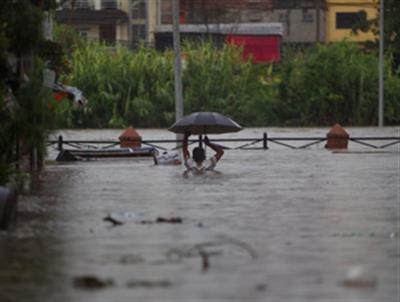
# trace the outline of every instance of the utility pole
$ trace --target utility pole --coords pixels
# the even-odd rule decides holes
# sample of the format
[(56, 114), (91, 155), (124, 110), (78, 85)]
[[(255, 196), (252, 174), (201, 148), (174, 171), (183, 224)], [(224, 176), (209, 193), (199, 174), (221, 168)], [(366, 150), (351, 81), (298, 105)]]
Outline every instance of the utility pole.
[(379, 96), (378, 121), (379, 127), (383, 127), (384, 125), (384, 0), (380, 0), (380, 31), (379, 38), (380, 36), (379, 51)]
[(320, 0), (315, 0), (316, 19), (316, 42), (319, 43), (320, 41)]
[[(172, 0), (173, 20), (173, 35), (174, 57), (175, 61), (174, 66), (174, 73), (175, 95), (175, 121), (177, 121), (183, 117), (183, 103), (182, 88), (181, 67), (180, 44), (179, 18), (179, 0)], [(183, 139), (181, 135), (177, 135), (177, 140)]]

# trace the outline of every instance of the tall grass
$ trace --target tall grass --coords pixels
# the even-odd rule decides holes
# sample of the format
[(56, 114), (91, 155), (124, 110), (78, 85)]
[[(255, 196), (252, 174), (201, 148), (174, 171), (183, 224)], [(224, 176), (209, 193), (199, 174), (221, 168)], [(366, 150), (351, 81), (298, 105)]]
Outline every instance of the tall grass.
[[(74, 50), (71, 57), (73, 71), (65, 80), (84, 91), (89, 101), (87, 108), (82, 112), (70, 112), (75, 116), (70, 126), (74, 126), (81, 120), (81, 126), (92, 127), (122, 127), (129, 125), (158, 127), (172, 125), (175, 114), (174, 98), (173, 53), (169, 51), (160, 53), (152, 49), (141, 47), (136, 51), (132, 52), (122, 47), (118, 47), (113, 50), (103, 45), (95, 43), (89, 43)], [(258, 106), (263, 106), (272, 99), (271, 84), (268, 80), (268, 76), (271, 70), (265, 66), (254, 65), (241, 59), (241, 51), (234, 47), (226, 45), (223, 49), (217, 50), (208, 43), (198, 45), (184, 44), (183, 49), (183, 80), (185, 113), (197, 111), (218, 111), (235, 118), (240, 122), (257, 121)]]
[(137, 52), (133, 53), (121, 46), (112, 51), (108, 47), (98, 44), (87, 44), (73, 51), (71, 59), (73, 72), (67, 79), (71, 84), (80, 88), (89, 100), (88, 107), (81, 113), (83, 120), (83, 126), (98, 127), (122, 127), (129, 124), (145, 126), (161, 126), (172, 121), (173, 101), (173, 76), (172, 61), (165, 56), (161, 56), (154, 50), (142, 47)]
[[(281, 91), (281, 106), (283, 110), (280, 116), (286, 120), (293, 121), (301, 125), (331, 125), (338, 122), (345, 125), (377, 125), (378, 93), (378, 61), (376, 53), (364, 53), (356, 43), (343, 42), (326, 45), (318, 45), (308, 50), (296, 53), (282, 64), (282, 69), (280, 73), (282, 78)], [(385, 75), (386, 81), (385, 93), (388, 97), (385, 106), (386, 123), (396, 124), (400, 122), (400, 81), (399, 74), (391, 71), (391, 59), (389, 55), (386, 60), (386, 70)]]
[[(286, 125), (330, 125), (337, 122), (347, 125), (376, 125), (377, 107), (377, 91), (378, 83), (376, 54), (365, 53), (354, 44), (343, 42), (330, 45), (317, 45), (311, 48), (291, 53), (279, 64), (253, 64), (242, 59), (241, 50), (234, 46), (224, 45), (221, 49), (217, 49), (209, 42), (192, 44), (188, 43), (183, 45), (183, 90), (185, 114), (197, 111), (216, 111), (229, 116), (245, 126)], [(89, 100), (87, 108), (82, 112), (69, 111), (69, 126), (100, 127), (124, 127), (128, 125), (140, 126), (165, 127), (173, 123), (175, 115), (173, 69), (173, 54), (170, 50), (162, 53), (141, 46), (137, 51), (132, 52), (122, 47), (111, 49), (101, 44), (84, 43), (74, 49), (71, 54), (72, 71), (65, 80), (82, 89)], [(385, 93), (388, 97), (385, 109), (386, 123), (400, 123), (400, 80), (399, 75), (390, 71), (390, 61), (388, 58), (386, 75), (387, 83)]]

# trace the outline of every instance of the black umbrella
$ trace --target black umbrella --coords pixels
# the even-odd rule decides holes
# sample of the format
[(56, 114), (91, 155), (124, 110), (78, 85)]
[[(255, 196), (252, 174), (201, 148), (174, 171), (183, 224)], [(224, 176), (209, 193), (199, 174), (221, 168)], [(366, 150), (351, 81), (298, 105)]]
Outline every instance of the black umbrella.
[(171, 126), (168, 130), (177, 133), (184, 133), (188, 131), (192, 134), (218, 134), (232, 132), (239, 132), (243, 128), (235, 122), (229, 118), (225, 116), (215, 112), (196, 112), (189, 115), (184, 116), (184, 117)]

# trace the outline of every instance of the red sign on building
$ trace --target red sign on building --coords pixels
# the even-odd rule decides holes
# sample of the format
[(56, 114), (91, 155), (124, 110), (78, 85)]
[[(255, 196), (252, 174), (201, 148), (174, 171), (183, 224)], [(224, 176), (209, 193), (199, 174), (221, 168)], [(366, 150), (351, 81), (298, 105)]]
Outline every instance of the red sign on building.
[(281, 53), (280, 51), (281, 37), (277, 35), (273, 36), (262, 36), (240, 35), (236, 35), (232, 34), (226, 36), (226, 41), (231, 44), (243, 47), (243, 59), (251, 59), (253, 63), (260, 63), (269, 62), (280, 61)]
[[(211, 37), (217, 48), (221, 46), (220, 40), (243, 48), (243, 59), (251, 59), (253, 63), (266, 63), (279, 61), (281, 57), (281, 44), (283, 29), (282, 23), (239, 23), (237, 24), (184, 24), (180, 25), (180, 31), (182, 39), (197, 37), (209, 39)], [(156, 48), (161, 50), (167, 48), (172, 48), (172, 28), (170, 24), (156, 27)]]

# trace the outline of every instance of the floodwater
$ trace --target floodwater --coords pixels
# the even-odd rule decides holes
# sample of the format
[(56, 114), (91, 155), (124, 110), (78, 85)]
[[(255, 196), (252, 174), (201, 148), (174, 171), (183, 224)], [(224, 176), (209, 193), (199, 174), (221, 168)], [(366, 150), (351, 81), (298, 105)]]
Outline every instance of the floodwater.
[[(378, 151), (352, 142), (347, 153), (333, 153), (323, 148), (324, 142), (303, 150), (294, 150), (270, 143), (270, 150), (228, 150), (217, 167), (221, 174), (200, 177), (182, 178), (182, 166), (154, 166), (151, 159), (102, 160), (67, 163), (54, 163), (55, 151), (50, 149), (48, 166), (35, 182), (31, 194), (20, 198), (18, 228), (0, 234), (0, 302), (25, 301), (86, 301), (294, 301), (399, 301), (399, 223), (400, 143)], [(258, 128), (220, 137), (261, 137), (265, 130), (270, 136), (324, 136), (328, 129), (262, 129)], [(65, 139), (115, 139), (121, 134), (121, 130), (61, 131)], [(400, 128), (351, 128), (347, 131), (353, 136), (400, 136)], [(144, 139), (173, 139), (174, 135), (164, 130), (138, 129)], [(105, 282), (104, 287), (90, 288), (77, 284), (77, 279), (92, 276)], [(148, 223), (159, 218), (182, 217), (182, 224)], [(110, 214), (125, 220), (123, 225), (115, 226), (102, 219)]]

